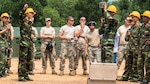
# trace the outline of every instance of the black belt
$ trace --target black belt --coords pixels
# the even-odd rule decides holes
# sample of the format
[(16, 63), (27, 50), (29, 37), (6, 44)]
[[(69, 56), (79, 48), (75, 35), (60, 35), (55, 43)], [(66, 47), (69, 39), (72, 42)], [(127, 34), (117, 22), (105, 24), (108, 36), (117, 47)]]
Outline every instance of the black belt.
[(126, 46), (128, 44), (119, 44), (119, 46)]
[(89, 46), (94, 48), (98, 48), (98, 46), (93, 46), (89, 45)]

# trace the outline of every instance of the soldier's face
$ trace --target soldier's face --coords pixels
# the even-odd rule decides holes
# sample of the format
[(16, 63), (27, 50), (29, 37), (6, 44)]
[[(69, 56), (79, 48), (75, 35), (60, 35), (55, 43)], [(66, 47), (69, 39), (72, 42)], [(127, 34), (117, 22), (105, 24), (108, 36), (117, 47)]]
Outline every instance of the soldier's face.
[(81, 17), (79, 22), (81, 23), (79, 24), (85, 24), (86, 22), (86, 18), (85, 17)]
[(4, 25), (8, 23), (9, 19), (8, 21), (9, 17), (4, 17), (6, 16), (2, 17), (2, 19), (1, 19), (4, 24)]
[(150, 18), (146, 17), (147, 16), (143, 16), (142, 19), (142, 20), (144, 23), (148, 23), (150, 19)]
[(94, 30), (95, 26), (96, 25), (89, 25), (90, 30)]
[(34, 17), (34, 13), (32, 12), (30, 12), (26, 14), (27, 17), (31, 19), (32, 18)]

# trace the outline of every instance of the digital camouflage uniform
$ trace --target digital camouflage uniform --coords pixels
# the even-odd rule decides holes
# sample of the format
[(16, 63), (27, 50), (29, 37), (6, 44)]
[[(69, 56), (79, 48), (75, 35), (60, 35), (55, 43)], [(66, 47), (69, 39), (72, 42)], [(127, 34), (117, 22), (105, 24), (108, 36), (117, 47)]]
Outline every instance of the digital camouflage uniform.
[(137, 64), (138, 53), (139, 49), (138, 51), (139, 41), (139, 29), (138, 29), (140, 26), (140, 22), (138, 26), (139, 27), (133, 26), (127, 31), (131, 33), (130, 34), (129, 36), (127, 35), (126, 34), (125, 40), (128, 41), (127, 48), (127, 52), (125, 56), (125, 67), (124, 72), (122, 76), (123, 81), (124, 80), (128, 80), (130, 76), (130, 80), (133, 81), (138, 79)]
[(31, 39), (32, 25), (32, 23), (30, 22), (27, 23), (25, 17), (25, 13), (24, 15), (25, 10), (22, 10), (20, 13), (20, 25), (21, 23), (20, 30), (20, 41), (19, 46), (20, 44), (19, 57), (19, 61), (18, 70), (18, 74), (19, 80), (26, 79), (26, 77), (28, 77), (29, 70), (30, 71), (32, 71), (33, 65), (33, 43)]
[(73, 26), (64, 25), (64, 27), (63, 25), (59, 31), (63, 33), (63, 36), (67, 37), (71, 39), (71, 41), (69, 42), (65, 40), (62, 40), (60, 54), (60, 68), (59, 68), (61, 72), (64, 71), (65, 65), (65, 58), (67, 57), (69, 60), (69, 67), (70, 73), (73, 73), (74, 75), (74, 59), (76, 55), (75, 51), (74, 47), (75, 48), (74, 40), (74, 36), (75, 30)]
[[(138, 68), (139, 80), (145, 82), (149, 82), (150, 80), (150, 57), (148, 57), (148, 55), (150, 52), (150, 45), (145, 44), (146, 41), (150, 40), (150, 24), (146, 24), (146, 26), (143, 24), (140, 28), (140, 47), (139, 48), (141, 53), (138, 55), (138, 63), (137, 61), (138, 65)], [(145, 67), (146, 73), (144, 77), (144, 65)]]
[[(86, 64), (87, 60), (87, 56), (84, 56), (85, 48), (85, 38), (84, 37), (80, 37), (79, 35), (78, 40), (75, 45), (76, 53), (75, 60), (74, 58), (75, 62), (75, 66), (74, 66), (76, 71), (77, 67), (78, 69), (78, 63), (81, 56), (82, 62), (82, 68), (83, 70), (87, 70), (87, 62)], [(89, 26), (85, 26), (81, 33), (82, 34), (86, 34), (91, 30), (87, 27)], [(77, 31), (80, 30), (81, 26), (79, 25), (75, 27), (77, 30)]]
[[(10, 33), (8, 31), (0, 35), (0, 77), (2, 77), (6, 75), (5, 71), (6, 71), (7, 57), (8, 51), (7, 53), (8, 49), (8, 42), (6, 38), (8, 33)], [(1, 21), (0, 23), (0, 31), (6, 28), (6, 26), (2, 26), (1, 22), (2, 23)]]
[(104, 24), (100, 29), (99, 31), (100, 35), (103, 35), (103, 38), (101, 39), (102, 49), (102, 62), (111, 63), (112, 63), (113, 52), (114, 44), (115, 34), (117, 30), (118, 20), (115, 18), (110, 16), (108, 12), (106, 12), (106, 17), (107, 15), (106, 20)]

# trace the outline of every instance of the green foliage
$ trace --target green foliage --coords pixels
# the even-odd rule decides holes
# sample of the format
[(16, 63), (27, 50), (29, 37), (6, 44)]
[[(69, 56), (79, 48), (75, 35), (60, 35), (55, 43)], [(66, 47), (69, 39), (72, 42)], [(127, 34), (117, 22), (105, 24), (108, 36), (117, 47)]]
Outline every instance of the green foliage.
[[(99, 26), (100, 22), (101, 14), (101, 10), (99, 7), (99, 3), (101, 0), (0, 0), (0, 14), (4, 12), (8, 12), (12, 17), (11, 21), (14, 27), (15, 26), (19, 26), (19, 12), (23, 7), (25, 3), (29, 4), (29, 7), (31, 7), (36, 11), (35, 20), (34, 26), (41, 26), (45, 25), (45, 17), (48, 17), (52, 18), (52, 26), (59, 26), (59, 27), (65, 24), (66, 24), (66, 17), (70, 15), (74, 17), (75, 21), (75, 25), (79, 24), (79, 19), (81, 16), (85, 16), (87, 18), (87, 22), (93, 20), (97, 22), (97, 27)], [(116, 16), (118, 19), (120, 23), (120, 25), (124, 23), (123, 22), (126, 16), (128, 16), (131, 12), (135, 10), (140, 12), (141, 14), (146, 10), (150, 10), (150, 8), (149, 6), (150, 0), (118, 0), (118, 1), (111, 3), (114, 4), (117, 8), (117, 12)], [(109, 1), (107, 0), (102, 0), (104, 1)]]

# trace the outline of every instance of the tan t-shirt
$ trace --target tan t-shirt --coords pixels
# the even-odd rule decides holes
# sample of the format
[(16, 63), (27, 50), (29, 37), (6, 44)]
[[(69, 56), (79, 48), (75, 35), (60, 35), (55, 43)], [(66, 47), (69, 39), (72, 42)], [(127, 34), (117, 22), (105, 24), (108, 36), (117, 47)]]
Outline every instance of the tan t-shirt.
[[(86, 26), (84, 27), (82, 32), (80, 33), (86, 35), (90, 30), (88, 26), (84, 25)], [(78, 41), (76, 42), (80, 42), (85, 43), (85, 38), (79, 37)], [(81, 27), (82, 26), (78, 25), (75, 27), (76, 31), (77, 31), (81, 29)]]
[[(40, 31), (40, 33), (43, 33), (45, 35), (55, 35), (55, 29), (52, 27), (47, 28), (49, 27), (42, 27)], [(52, 41), (49, 39), (42, 39), (42, 41), (45, 41), (43, 42), (48, 41)]]
[[(76, 29), (72, 26), (65, 25), (61, 27), (59, 31), (60, 32), (62, 32), (64, 37), (71, 38), (69, 39), (74, 38), (75, 30)], [(62, 42), (66, 42), (66, 40), (62, 40)]]
[(92, 32), (88, 32), (86, 36), (86, 40), (88, 43), (88, 45), (93, 46), (99, 46), (100, 44), (100, 36), (98, 32), (98, 29), (94, 29), (94, 31)]
[(125, 39), (126, 33), (129, 28), (130, 30), (130, 25), (129, 27), (125, 27), (125, 25), (123, 25), (119, 27), (117, 31), (119, 34), (119, 44), (127, 44), (129, 42), (125, 41)]

